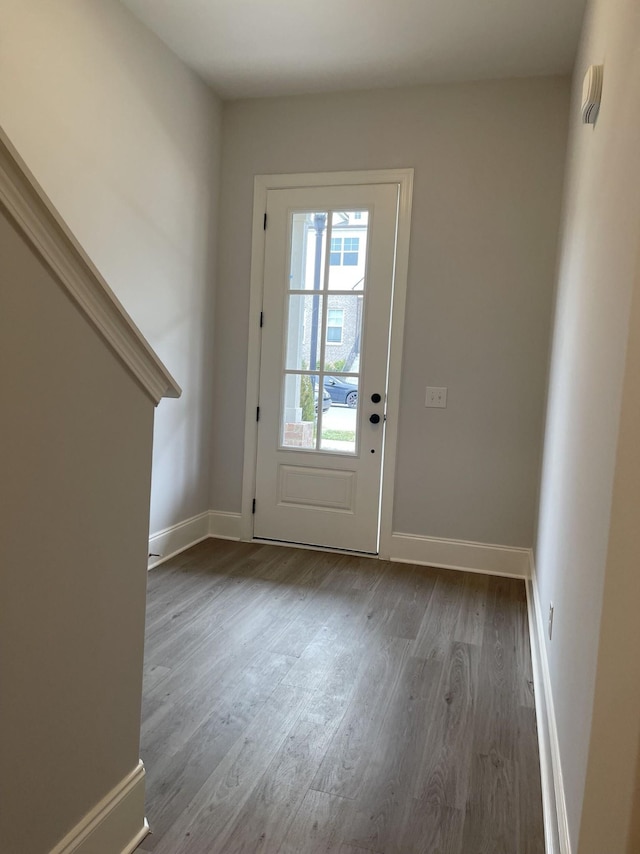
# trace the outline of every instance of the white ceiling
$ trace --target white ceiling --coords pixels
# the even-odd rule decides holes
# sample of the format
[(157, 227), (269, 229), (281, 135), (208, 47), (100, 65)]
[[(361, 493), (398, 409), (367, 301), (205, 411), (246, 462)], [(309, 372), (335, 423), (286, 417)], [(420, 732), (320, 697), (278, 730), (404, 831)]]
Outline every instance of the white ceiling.
[(435, 82), (568, 73), (572, 69), (586, 0), (314, 0), (158, 0), (122, 0), (124, 4), (225, 99), (327, 91), (376, 88)]

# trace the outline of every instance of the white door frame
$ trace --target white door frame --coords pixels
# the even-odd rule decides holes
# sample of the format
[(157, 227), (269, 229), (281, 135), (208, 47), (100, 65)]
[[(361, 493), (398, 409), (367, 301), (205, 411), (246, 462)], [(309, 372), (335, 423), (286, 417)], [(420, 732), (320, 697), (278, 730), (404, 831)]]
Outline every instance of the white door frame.
[(259, 400), (259, 387), (261, 344), (260, 318), (263, 307), (263, 289), (265, 238), (264, 221), (268, 190), (281, 189), (393, 183), (399, 186), (399, 200), (395, 271), (391, 324), (390, 354), (381, 501), (379, 558), (388, 559), (390, 554), (400, 399), (399, 401), (402, 361), (413, 183), (413, 168), (340, 172), (263, 175), (255, 176), (253, 213), (248, 355), (241, 526), (241, 541), (253, 541), (253, 501), (255, 494), (256, 463), (258, 430), (256, 412)]

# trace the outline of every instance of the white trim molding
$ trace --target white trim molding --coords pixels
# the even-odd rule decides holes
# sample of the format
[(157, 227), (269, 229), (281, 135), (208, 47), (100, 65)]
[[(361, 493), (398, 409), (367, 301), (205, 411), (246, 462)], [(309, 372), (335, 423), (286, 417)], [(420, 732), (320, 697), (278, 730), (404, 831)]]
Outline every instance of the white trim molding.
[[(456, 540), (437, 538), (394, 532), (391, 537), (391, 555), (377, 555), (380, 559), (480, 573), (526, 579), (529, 574), (530, 549), (519, 548)], [(207, 538), (225, 539), (235, 541), (264, 542), (243, 537), (243, 517), (242, 513), (210, 510), (157, 532), (149, 536), (149, 570)], [(279, 542), (278, 545), (289, 545), (299, 548), (315, 548), (300, 544)], [(324, 551), (342, 551), (320, 548)]]
[(456, 540), (393, 532), (391, 538), (389, 559), (395, 561), (502, 576), (527, 578), (529, 569), (529, 549)]
[(242, 516), (240, 513), (216, 511), (209, 511), (209, 536), (215, 538), (233, 540), (237, 541), (241, 539), (242, 527)]
[(392, 515), (399, 413), (399, 399), (405, 312), (414, 169), (410, 168), (318, 173), (255, 175), (252, 239), (247, 386), (245, 416), (244, 457), (241, 526), (241, 540), (251, 541), (253, 534), (252, 502), (255, 496), (255, 483), (257, 448), (257, 424), (254, 415), (258, 405), (261, 344), (259, 319), (262, 310), (265, 242), (264, 218), (268, 190), (374, 184), (397, 184), (399, 192), (389, 365), (380, 522), (380, 552), (383, 557), (388, 557)]
[(539, 596), (533, 551), (529, 549), (530, 571), (526, 586), (528, 615), (539, 748), (546, 854), (572, 854), (556, 721), (550, 675), (545, 639), (545, 624)]
[(181, 393), (179, 386), (154, 352), (71, 232), (5, 134), (0, 127), (0, 205), (75, 304), (156, 405), (164, 397), (179, 397)]
[(152, 569), (167, 560), (184, 551), (199, 542), (209, 537), (210, 524), (209, 519), (209, 510), (150, 535), (148, 548), (149, 556), (148, 569)]
[(149, 552), (148, 569), (152, 569), (207, 538), (227, 539), (236, 541), (241, 539), (242, 524), (242, 517), (240, 513), (216, 511), (207, 511), (150, 535), (148, 551)]
[(137, 767), (124, 778), (91, 810), (80, 821), (55, 847), (49, 854), (131, 854), (150, 831), (144, 813), (145, 783), (145, 770), (141, 760)]

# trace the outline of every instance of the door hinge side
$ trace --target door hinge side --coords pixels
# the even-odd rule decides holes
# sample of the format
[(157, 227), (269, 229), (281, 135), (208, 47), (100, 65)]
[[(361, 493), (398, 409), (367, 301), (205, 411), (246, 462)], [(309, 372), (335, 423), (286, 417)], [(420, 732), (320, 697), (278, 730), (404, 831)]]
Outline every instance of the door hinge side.
[(266, 230), (267, 226), (267, 214), (265, 211), (264, 215), (263, 224), (263, 230)]
[(254, 497), (252, 504), (252, 514), (255, 514), (256, 512), (256, 500)]
[(263, 313), (261, 310), (260, 315), (260, 322), (259, 324), (261, 329), (263, 326), (264, 318)]
[(259, 421), (260, 419), (260, 407), (258, 406), (256, 410), (256, 421)]

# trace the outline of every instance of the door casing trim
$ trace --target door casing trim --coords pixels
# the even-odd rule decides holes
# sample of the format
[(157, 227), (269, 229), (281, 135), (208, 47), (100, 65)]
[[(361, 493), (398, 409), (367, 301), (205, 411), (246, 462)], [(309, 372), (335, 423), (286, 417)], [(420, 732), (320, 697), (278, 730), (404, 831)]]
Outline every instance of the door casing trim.
[(264, 218), (269, 190), (373, 184), (396, 184), (399, 188), (399, 199), (394, 286), (392, 308), (386, 427), (385, 432), (380, 518), (380, 534), (379, 557), (386, 560), (390, 557), (400, 401), (399, 397), (402, 362), (414, 169), (410, 168), (396, 169), (317, 173), (258, 175), (254, 178), (248, 351), (241, 523), (241, 540), (253, 541), (253, 516), (252, 509), (255, 493), (258, 427), (255, 415), (259, 400), (259, 384), (261, 345), (260, 314), (263, 309), (263, 288), (265, 241)]

